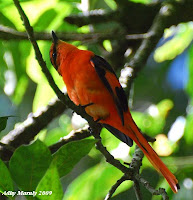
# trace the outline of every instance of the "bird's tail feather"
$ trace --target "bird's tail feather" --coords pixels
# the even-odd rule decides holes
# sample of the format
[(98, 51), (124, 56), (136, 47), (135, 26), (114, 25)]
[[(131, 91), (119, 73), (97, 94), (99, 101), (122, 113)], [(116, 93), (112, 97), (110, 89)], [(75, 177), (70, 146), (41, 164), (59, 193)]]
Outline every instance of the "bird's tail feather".
[(171, 188), (175, 193), (177, 192), (179, 188), (178, 181), (176, 178), (166, 166), (162, 161), (157, 154), (149, 144), (142, 134), (139, 130), (137, 126), (133, 120), (133, 123), (129, 122), (130, 123), (126, 123), (125, 127), (126, 127), (128, 134), (125, 131), (125, 134), (129, 135), (130, 138), (134, 140), (137, 145), (141, 148), (143, 152), (151, 163), (155, 168), (155, 169), (163, 175), (169, 184)]

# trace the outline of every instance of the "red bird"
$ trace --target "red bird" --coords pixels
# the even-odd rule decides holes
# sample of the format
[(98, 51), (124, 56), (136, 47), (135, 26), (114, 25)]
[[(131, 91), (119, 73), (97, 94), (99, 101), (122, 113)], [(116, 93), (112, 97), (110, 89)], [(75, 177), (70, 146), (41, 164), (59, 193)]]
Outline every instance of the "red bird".
[(53, 43), (50, 50), (50, 56), (51, 62), (55, 68), (62, 77), (66, 85), (68, 94), (71, 100), (77, 105), (84, 106), (88, 115), (92, 116), (94, 120), (100, 123), (118, 138), (130, 146), (132, 146), (134, 140), (135, 142), (141, 149), (158, 172), (160, 172), (165, 178), (175, 194), (179, 188), (178, 181), (175, 177), (161, 160), (146, 140), (133, 120), (128, 107), (128, 102), (123, 89), (120, 84), (116, 75), (109, 63), (102, 58), (87, 50), (80, 50), (76, 47), (58, 39), (55, 33), (52, 30)]

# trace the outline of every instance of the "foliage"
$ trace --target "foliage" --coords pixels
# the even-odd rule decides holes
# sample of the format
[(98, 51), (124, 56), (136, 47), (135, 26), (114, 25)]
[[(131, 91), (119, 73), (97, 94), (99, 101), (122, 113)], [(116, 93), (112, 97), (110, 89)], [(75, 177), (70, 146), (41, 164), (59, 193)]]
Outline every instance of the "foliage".
[[(0, 166), (1, 172), (0, 181), (1, 185), (0, 187), (0, 191), (10, 198), (13, 196), (3, 193), (6, 191), (13, 191), (13, 180), (19, 189), (14, 196), (20, 195), (22, 191), (30, 191), (34, 193), (25, 196), (28, 199), (33, 199), (34, 196), (38, 199), (62, 199), (63, 195), (63, 191), (61, 182), (59, 178), (64, 176), (71, 171), (81, 158), (88, 154), (88, 153), (96, 142), (94, 139), (85, 139), (85, 140), (73, 142), (67, 144), (61, 147), (52, 157), (50, 152), (48, 148), (44, 143), (38, 140), (29, 145), (24, 146), (20, 146), (14, 153), (10, 160), (8, 169), (1, 159), (0, 162)], [(79, 153), (78, 149), (85, 149)]]
[[(134, 94), (131, 100), (133, 100), (132, 114), (140, 129), (148, 135), (162, 139), (163, 143), (154, 145), (158, 154), (168, 156), (163, 159), (168, 166), (177, 176), (182, 189), (174, 196), (165, 181), (154, 172), (148, 161), (144, 159), (142, 168), (144, 177), (151, 181), (152, 185), (166, 188), (171, 198), (176, 200), (181, 199), (191, 200), (193, 191), (193, 172), (192, 167), (193, 159), (192, 138), (193, 116), (193, 48), (192, 42), (193, 36), (193, 25), (189, 22), (167, 29), (157, 47), (148, 60), (147, 64), (137, 77), (133, 88)], [(114, 167), (107, 164), (97, 150), (92, 148), (96, 141), (91, 139), (68, 143), (60, 148), (53, 156), (47, 146), (55, 143), (62, 137), (68, 135), (74, 126), (71, 122), (71, 111), (66, 111), (63, 115), (54, 120), (43, 130), (37, 135), (39, 139), (28, 145), (24, 145), (16, 149), (7, 166), (4, 162), (0, 159), (0, 192), (9, 191), (36, 191), (39, 195), (41, 191), (48, 191), (45, 195), (35, 197), (39, 199), (81, 199), (90, 200), (104, 198), (111, 187), (121, 176), (121, 172)], [(2, 39), (0, 34), (0, 138), (4, 136), (25, 120), (29, 113), (38, 111), (48, 104), (55, 95), (35, 59), (34, 52), (28, 40), (8, 40)], [(21, 4), (29, 18), (35, 32), (47, 31), (54, 30), (67, 33), (87, 33), (92, 29), (98, 32), (105, 29), (107, 25), (101, 24), (79, 27), (67, 23), (63, 19), (68, 16), (82, 13), (79, 0), (63, 1), (64, 0), (52, 1), (44, 0), (40, 1), (22, 0)], [(111, 135), (107, 130), (103, 129), (101, 135), (103, 143), (112, 154), (123, 162), (130, 162), (135, 148), (123, 147), (121, 142)], [(12, 0), (0, 0), (0, 24), (21, 31), (25, 31)], [(117, 41), (107, 39), (95, 43), (91, 41), (70, 41), (81, 48), (92, 50), (99, 55), (108, 57), (117, 46)], [(64, 87), (62, 79), (51, 65), (49, 58), (49, 49), (52, 41), (38, 41), (38, 42), (45, 61), (55, 81), (60, 88)], [(108, 11), (116, 10), (117, 6), (113, 0), (90, 1), (90, 9), (104, 9)], [(123, 199), (126, 192), (130, 191), (132, 196), (132, 183), (127, 181), (118, 188), (112, 200)], [(150, 199), (149, 193), (143, 189), (144, 199)], [(110, 31), (120, 27), (112, 23)], [(136, 2), (149, 3), (152, 1), (132, 0)], [(181, 115), (185, 120), (185, 124), (178, 120)], [(174, 137), (178, 132), (182, 132), (182, 136)], [(173, 135), (172, 139), (168, 139), (168, 134)], [(32, 196), (26, 196), (27, 199), (32, 199)], [(156, 200), (162, 197), (151, 197)], [(8, 196), (11, 200), (15, 197)], [(49, 197), (49, 191), (53, 192)], [(177, 161), (181, 159), (182, 163)]]

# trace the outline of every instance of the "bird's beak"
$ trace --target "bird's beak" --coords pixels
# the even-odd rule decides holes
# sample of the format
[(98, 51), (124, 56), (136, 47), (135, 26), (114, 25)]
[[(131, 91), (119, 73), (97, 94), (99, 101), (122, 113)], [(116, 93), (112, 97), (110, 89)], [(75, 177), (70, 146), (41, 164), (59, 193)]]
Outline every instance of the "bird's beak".
[(57, 44), (58, 40), (59, 40), (54, 31), (52, 31), (52, 35), (53, 43), (56, 44)]

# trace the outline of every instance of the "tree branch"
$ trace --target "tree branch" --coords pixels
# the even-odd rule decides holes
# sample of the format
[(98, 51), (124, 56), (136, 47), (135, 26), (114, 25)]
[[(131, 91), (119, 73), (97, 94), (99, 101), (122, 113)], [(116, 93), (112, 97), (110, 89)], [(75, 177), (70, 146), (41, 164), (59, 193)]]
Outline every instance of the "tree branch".
[[(107, 39), (116, 40), (114, 39), (124, 38), (127, 40), (140, 40), (144, 39), (145, 36), (146, 38), (146, 34), (130, 34), (126, 35), (122, 32), (117, 32), (117, 30), (114, 34), (111, 32), (104, 32), (84, 33), (76, 33), (72, 32), (72, 33), (61, 32), (57, 32), (57, 36), (62, 40), (67, 41), (80, 41), (84, 43), (93, 42), (91, 43), (102, 41)], [(27, 35), (26, 32), (20, 32), (12, 28), (3, 26), (4, 25), (0, 25), (0, 38), (4, 40), (29, 40)], [(52, 38), (49, 32), (34, 32), (34, 36), (36, 40), (41, 40), (50, 41)]]
[(71, 24), (74, 24), (78, 26), (84, 26), (84, 25), (104, 23), (115, 22), (119, 24), (121, 24), (120, 28), (126, 29), (128, 34), (131, 33), (142, 33), (146, 32), (151, 25), (153, 19), (158, 11), (160, 7), (160, 3), (148, 4), (136, 3), (128, 1), (124, 1), (120, 0), (122, 1), (116, 1), (118, 8), (116, 11), (106, 12), (103, 10), (93, 10), (87, 13), (87, 15), (82, 14), (71, 16), (65, 17), (65, 21)]
[(56, 143), (50, 146), (49, 148), (51, 152), (51, 153), (55, 153), (60, 147), (70, 142), (80, 140), (85, 138), (91, 136), (90, 131), (89, 131), (87, 126), (84, 127), (84, 128), (74, 131), (74, 130), (72, 131), (66, 136), (62, 138)]
[[(135, 3), (130, 1), (120, 0), (115, 0), (119, 8), (115, 11), (109, 12), (108, 13), (102, 10), (93, 10), (87, 13), (87, 15), (79, 14), (81, 15), (67, 16), (64, 20), (71, 24), (74, 24), (78, 26), (82, 26), (92, 24), (104, 23), (113, 22), (117, 22), (122, 25), (126, 29), (128, 34), (131, 33), (144, 33), (148, 31), (152, 24), (155, 17), (162, 6), (161, 2), (154, 3), (150, 4)], [(168, 21), (166, 28), (170, 27), (172, 25), (176, 25), (180, 23), (185, 22), (192, 21), (193, 17), (192, 13), (193, 7), (192, 0), (182, 0), (180, 1), (165, 1), (176, 6), (176, 13), (173, 18)]]
[[(183, 18), (183, 22), (185, 18), (183, 14), (180, 14), (184, 8), (183, 5), (186, 7), (190, 6), (189, 7), (193, 10), (193, 6), (192, 1), (190, 4), (190, 0), (184, 0), (182, 1), (174, 1), (163, 3), (163, 4), (159, 12), (155, 18), (151, 27), (147, 33), (148, 37), (143, 40), (142, 43), (135, 54), (133, 58), (123, 70), (122, 69), (121, 76), (121, 80), (128, 86), (126, 90), (130, 91), (131, 85), (133, 80), (142, 69), (144, 67), (147, 60), (150, 54), (152, 53), (163, 34), (165, 29), (173, 24), (176, 24), (177, 22), (174, 18), (178, 15), (179, 15)], [(191, 20), (191, 17), (186, 19)], [(186, 15), (189, 16), (189, 13)], [(193, 17), (192, 13), (191, 16)]]
[(134, 180), (134, 185), (133, 185), (135, 193), (137, 200), (142, 200), (143, 199), (142, 196), (140, 189), (140, 186), (138, 181)]
[(144, 185), (145, 188), (153, 195), (161, 195), (163, 198), (163, 200), (169, 200), (169, 198), (165, 190), (166, 189), (160, 188), (157, 190), (152, 187), (149, 182), (144, 179), (139, 175), (136, 175), (135, 177), (137, 181), (138, 181), (143, 185)]
[(20, 5), (19, 1), (17, 0), (13, 0), (16, 7), (24, 23), (25, 28), (27, 32), (28, 37), (34, 49), (36, 58), (40, 66), (50, 85), (56, 94), (57, 96), (61, 101), (63, 103), (67, 106), (73, 110), (78, 114), (79, 114), (88, 121), (90, 125), (94, 126), (96, 124), (93, 120), (91, 116), (89, 116), (81, 106), (77, 106), (66, 96), (62, 93), (55, 83), (46, 65), (46, 62), (43, 60), (42, 55), (39, 48), (34, 36), (34, 32), (32, 27), (31, 26), (27, 17)]
[(117, 160), (107, 151), (106, 147), (104, 147), (101, 141), (100, 133), (101, 129), (101, 125), (99, 124), (95, 125), (97, 126), (91, 126), (91, 129), (90, 130), (95, 139), (99, 140), (98, 141), (96, 144), (97, 149), (103, 154), (106, 159), (106, 161), (120, 170), (124, 173), (128, 173), (127, 174), (130, 178), (132, 175), (132, 170), (131, 170), (120, 163), (121, 162)]
[[(107, 32), (90, 33), (84, 34), (86, 33), (75, 33), (57, 32), (57, 36), (62, 40), (67, 41), (80, 41), (84, 42), (93, 41), (91, 42), (96, 41), (96, 42), (105, 40), (106, 39), (113, 39), (118, 38), (118, 36), (115, 34), (114, 34)], [(4, 40), (29, 40), (27, 35), (26, 32), (20, 32), (14, 29), (0, 25), (0, 38)], [(34, 38), (37, 40), (41, 40), (50, 41), (52, 38), (49, 32), (34, 32)], [(142, 39), (140, 35), (139, 38), (137, 38), (137, 35), (132, 35), (126, 38), (128, 39), (135, 40), (136, 38), (138, 39)], [(122, 33), (118, 33), (119, 37), (120, 37), (124, 37)]]
[(128, 180), (126, 176), (125, 175), (125, 174), (118, 180), (117, 181), (111, 188), (106, 196), (104, 200), (110, 200), (112, 196), (115, 192), (116, 190), (124, 181)]
[[(135, 151), (133, 155), (132, 161), (130, 165), (130, 168), (133, 169), (135, 174), (139, 174), (140, 167), (142, 166), (142, 160), (144, 156), (144, 155), (141, 149), (136, 145)], [(142, 200), (142, 195), (140, 191), (140, 188), (139, 181), (134, 178), (134, 188), (137, 199), (138, 200)], [(134, 176), (135, 178), (135, 175)]]
[(23, 144), (27, 144), (34, 139), (34, 138), (39, 132), (41, 130), (47, 126), (53, 119), (62, 114), (67, 107), (67, 106), (62, 103), (61, 101), (57, 100), (50, 102), (50, 103), (46, 108), (33, 114), (33, 113), (29, 114), (27, 119), (19, 125), (13, 130), (11, 131), (1, 139), (1, 141), (4, 145), (5, 146), (0, 145), (1, 146), (0, 151), (0, 157), (4, 160), (9, 160), (13, 153), (13, 152), (8, 149), (7, 146), (9, 146), (13, 148), (11, 149), (15, 149), (18, 147)]
[(42, 55), (39, 48), (37, 43), (35, 39), (33, 28), (31, 26), (29, 21), (18, 0), (13, 0), (14, 3), (23, 21), (28, 37), (34, 49), (36, 58), (40, 66), (48, 81), (50, 85), (57, 95), (60, 100), (65, 103), (68, 102), (68, 104), (74, 107), (72, 102), (64, 96), (64, 95), (59, 89), (55, 83), (52, 76), (51, 75), (46, 65), (46, 62), (43, 60)]

